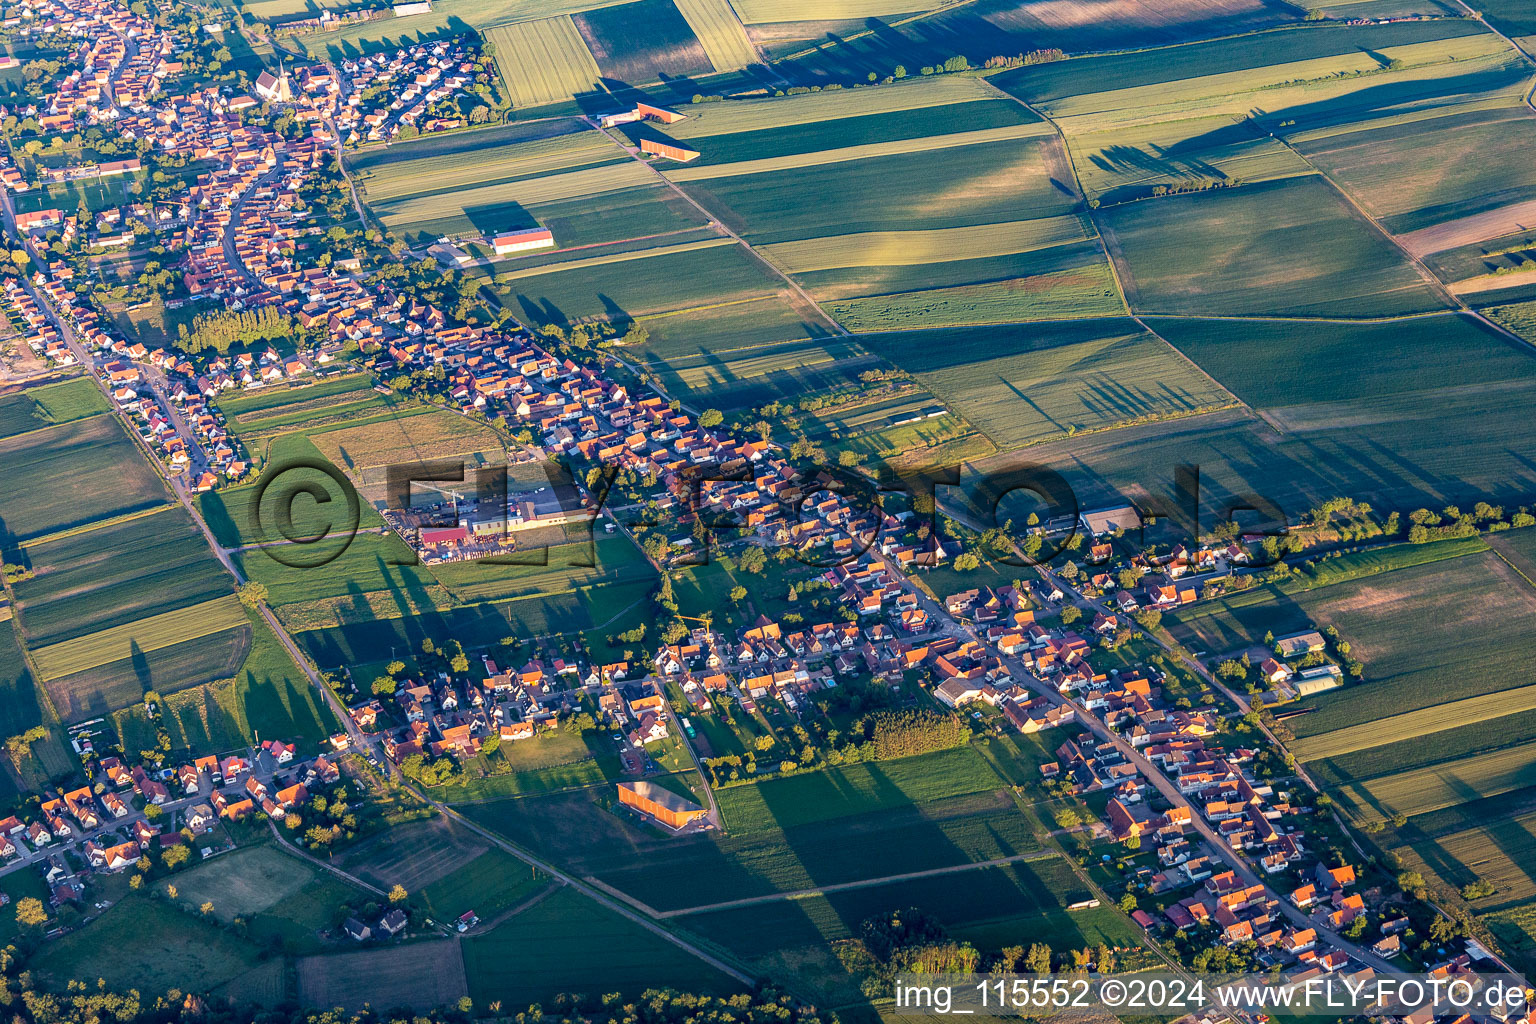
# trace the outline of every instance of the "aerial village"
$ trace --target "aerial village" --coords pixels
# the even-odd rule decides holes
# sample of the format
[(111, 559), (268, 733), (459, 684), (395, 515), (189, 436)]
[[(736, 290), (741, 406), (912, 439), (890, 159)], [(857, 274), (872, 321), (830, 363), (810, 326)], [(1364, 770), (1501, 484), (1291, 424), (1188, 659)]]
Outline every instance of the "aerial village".
[[(486, 418), (573, 467), (572, 500), (541, 505), (521, 494), (504, 508), (465, 507), (456, 527), (430, 527), (392, 518), (428, 561), (479, 557), (525, 527), (605, 522), (586, 470), (609, 469), (663, 512), (668, 538), (653, 554), (663, 566), (698, 554), (689, 529), (707, 518), (725, 548), (789, 547), (813, 565), (845, 615), (788, 624), (765, 616), (730, 634), (706, 622), (627, 661), (600, 664), (552, 641), (518, 666), (482, 659), (483, 672), (439, 672), (380, 695), (345, 686), (350, 722), (325, 753), (299, 754), (284, 743), (153, 771), (86, 755), (107, 785), (58, 794), (33, 820), (0, 822), (0, 854), (46, 871), (56, 902), (82, 898), (65, 846), (88, 871), (121, 871), (145, 850), (259, 811), (271, 818), (301, 812), (310, 794), (341, 780), (331, 756), (374, 743), (396, 769), (472, 758), (488, 743), (532, 743), (570, 714), (589, 713), (612, 733), (628, 778), (616, 788), (620, 807), (676, 834), (711, 827), (707, 810), (651, 784), (652, 750), (694, 717), (773, 698), (792, 714), (856, 679), (893, 687), (909, 681), (977, 728), (1061, 737), (1037, 782), (1103, 807), (1090, 832), (1157, 862), (1127, 869), (1122, 881), (1133, 919), (1155, 937), (1193, 936), (1230, 951), (1230, 966), (1363, 979), (1410, 962), (1453, 974), (1492, 954), (1471, 940), (1405, 946), (1406, 917), (1313, 839), (1322, 823), (1293, 780), (1269, 782), (1262, 748), (1232, 742), (1233, 704), (1174, 695), (1167, 669), (1149, 662), (1098, 669), (1141, 630), (1137, 615), (1199, 600), (1199, 578), (1239, 571), (1255, 546), (1238, 537), (1225, 546), (1128, 559), (1115, 541), (1140, 522), (1134, 507), (1088, 510), (1070, 526), (1087, 538), (1087, 572), (1076, 582), (1047, 573), (1029, 586), (982, 587), (937, 601), (916, 584), (962, 550), (914, 513), (861, 510), (767, 443), (706, 426), (662, 396), (619, 383), (600, 366), (558, 356), (525, 329), (496, 330), (454, 323), (442, 310), (365, 281), (357, 261), (301, 266), (292, 244), (311, 229), (299, 193), (344, 142), (455, 127), (432, 109), (470, 81), (479, 55), (459, 43), (426, 44), (346, 64), (347, 89), (324, 67), (264, 73), (252, 95), (175, 94), (171, 43), (150, 23), (109, 0), (26, 0), (26, 17), (79, 38), (85, 70), (66, 79), (39, 120), (72, 123), (78, 111), (160, 151), (218, 161), (175, 202), (100, 216), (89, 226), (58, 209), (16, 218), (39, 241), (51, 229), (110, 248), (130, 217), (185, 251), (180, 271), (193, 300), (292, 315), (307, 332), (297, 349), (212, 357), (131, 343), (95, 308), (63, 262), (44, 257), (30, 285), (6, 284), (4, 310), (26, 326), (30, 345), (60, 365), (86, 362), (109, 384), (117, 404), (141, 423), (144, 441), (198, 492), (243, 479), (253, 466), (216, 411), (220, 394), (318, 375), (352, 348), (381, 376), (441, 369), (443, 398), (461, 413)], [(1340, 669), (1325, 657), (1321, 632), (1280, 638), (1258, 669), (1276, 697), (1339, 684)], [(262, 102), (287, 110), (308, 134), (295, 140), (241, 116)], [(556, 244), (546, 229), (487, 240), (504, 256)], [(390, 917), (347, 925), (353, 939), (400, 932), (406, 922)], [(642, 103), (630, 117), (669, 121), (681, 115)], [(13, 166), (0, 173), (12, 194), (31, 188)], [(1094, 611), (1080, 629), (1063, 609)], [(78, 172), (109, 176), (125, 168), (99, 165)], [(1129, 579), (1106, 566), (1139, 562)], [(673, 687), (685, 697), (680, 711), (666, 697)], [(741, 766), (705, 763), (712, 774)]]

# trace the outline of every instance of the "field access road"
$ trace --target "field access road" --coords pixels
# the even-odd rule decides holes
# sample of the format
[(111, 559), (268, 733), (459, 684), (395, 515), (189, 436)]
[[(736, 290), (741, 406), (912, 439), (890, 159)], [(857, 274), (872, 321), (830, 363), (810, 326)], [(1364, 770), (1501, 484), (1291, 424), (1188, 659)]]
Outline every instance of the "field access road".
[(850, 332), (824, 310), (820, 305), (798, 282), (772, 262), (657, 168), (654, 163), (643, 158), (637, 147), (631, 146), (627, 140), (602, 127), (590, 117), (585, 115), (581, 118), (595, 129), (601, 132), (632, 158), (650, 171), (664, 185), (704, 216), (708, 224), (734, 240), (760, 265), (769, 271), (772, 276), (779, 279), (827, 324), (837, 336), (850, 337)]

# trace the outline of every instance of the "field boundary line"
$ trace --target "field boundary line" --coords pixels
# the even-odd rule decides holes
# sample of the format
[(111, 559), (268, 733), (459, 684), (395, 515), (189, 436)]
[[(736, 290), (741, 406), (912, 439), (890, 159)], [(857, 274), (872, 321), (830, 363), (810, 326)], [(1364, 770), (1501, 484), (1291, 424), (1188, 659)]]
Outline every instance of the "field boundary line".
[(168, 500), (163, 504), (113, 517), (96, 521), (23, 541), (17, 546), (23, 550), (90, 533), (152, 516), (177, 506), (177, 502)]
[(584, 876), (583, 881), (611, 896), (622, 901), (637, 910), (651, 917), (660, 919), (670, 915), (666, 912), (660, 911), (638, 899), (606, 883), (594, 876)]
[(747, 241), (677, 184), (672, 181), (655, 166), (640, 157), (638, 149), (630, 149), (613, 136), (610, 130), (601, 128), (588, 116), (587, 123), (603, 133), (617, 146), (690, 205), (706, 217), (710, 225), (716, 227), (738, 243), (761, 264), (782, 280), (813, 309), (836, 334), (846, 337), (850, 334), (841, 323), (830, 316), (812, 296), (784, 270), (752, 246)]
[(275, 821), (269, 818), (268, 823), (280, 851), (300, 860), (310, 863), (335, 876), (355, 886), (388, 899), (388, 893), (382, 889), (355, 876), (338, 867), (320, 860), (294, 846), (281, 834)]
[(988, 868), (1005, 866), (1013, 863), (1043, 861), (1061, 857), (1055, 850), (1046, 849), (1030, 853), (894, 875), (807, 888), (660, 912), (655, 915), (661, 919), (739, 908), (773, 902), (802, 899), (833, 893)]

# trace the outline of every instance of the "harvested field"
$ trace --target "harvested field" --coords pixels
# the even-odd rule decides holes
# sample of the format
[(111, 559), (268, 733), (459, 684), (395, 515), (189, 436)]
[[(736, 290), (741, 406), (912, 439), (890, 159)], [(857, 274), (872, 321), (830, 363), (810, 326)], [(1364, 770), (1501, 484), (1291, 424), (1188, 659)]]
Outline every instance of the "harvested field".
[(485, 38), (495, 45), (497, 62), (514, 104), (520, 107), (532, 107), (568, 100), (574, 96), (595, 90), (602, 73), (586, 43), (569, 15), (494, 27), (485, 33)]
[(505, 462), (505, 443), (485, 421), (437, 409), (386, 420), (314, 433), (310, 439), (321, 453), (336, 465), (353, 472), (391, 464), (440, 459), (445, 457), (483, 453), (494, 463)]
[(503, 271), (497, 275), (497, 282), (514, 281), (560, 271), (579, 270), (635, 260), (669, 256), (703, 249), (738, 245), (733, 238), (708, 238), (700, 240), (652, 248), (577, 259), (521, 270)]
[(343, 866), (356, 875), (386, 890), (397, 883), (412, 893), (445, 877), (490, 849), (489, 844), (472, 833), (440, 816), (429, 820), (405, 823), (388, 830), (348, 850), (342, 858)]
[(470, 992), (458, 941), (443, 939), (352, 952), (303, 957), (297, 960), (298, 998), (305, 1005), (361, 1010), (365, 1005), (378, 1009), (405, 1007), (421, 1011), (451, 1007)]
[(643, 85), (675, 77), (689, 77), (708, 74), (714, 69), (704, 49), (673, 0), (632, 0), (627, 3), (599, 8), (573, 16), (573, 21), (605, 78), (632, 85)]
[(1460, 218), (1398, 236), (1398, 241), (1411, 253), (1422, 256), (1488, 240), (1526, 229), (1536, 223), (1536, 200), (1525, 200), (1482, 213)]

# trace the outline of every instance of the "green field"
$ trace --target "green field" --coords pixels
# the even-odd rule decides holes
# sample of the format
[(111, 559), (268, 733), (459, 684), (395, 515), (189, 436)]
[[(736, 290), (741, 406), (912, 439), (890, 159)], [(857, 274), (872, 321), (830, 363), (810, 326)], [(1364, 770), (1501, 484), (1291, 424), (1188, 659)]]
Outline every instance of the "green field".
[[(471, 994), (478, 1006), (496, 1000), (511, 1008), (549, 1000), (561, 992), (620, 993), (635, 998), (644, 989), (667, 987), (724, 994), (738, 990), (736, 983), (675, 946), (569, 889), (563, 889), (484, 935), (467, 938), (462, 945)], [(589, 960), (595, 950), (603, 950), (601, 978), (594, 978)]]
[(112, 415), (100, 415), (52, 426), (0, 440), (0, 475), (6, 479), (6, 488), (0, 495), (0, 547), (9, 548), (19, 542), (167, 503), (166, 488)]
[[(1300, 141), (1297, 148), (1336, 179), (1394, 234), (1407, 233), (1536, 199), (1536, 174), (1521, 157), (1536, 141), (1536, 119), (1525, 106), (1457, 111), (1453, 108), (1442, 115)], [(1505, 230), (1489, 230), (1481, 237), (1493, 237), (1524, 226), (1530, 218), (1512, 208)], [(1479, 155), (1476, 161), (1456, 160), (1453, 155), (1472, 151)], [(1427, 252), (1449, 247), (1445, 244), (1428, 242), (1421, 247)]]
[(186, 991), (205, 991), (250, 969), (257, 961), (257, 949), (216, 925), (186, 913), (167, 902), (135, 894), (120, 901), (89, 928), (77, 931), (46, 947), (30, 968), (50, 987), (62, 990), (70, 979), (93, 984), (101, 978), (112, 991), (164, 991), (173, 987)]
[(58, 424), (64, 423), (109, 411), (106, 401), (95, 384), (86, 377), (66, 381), (0, 397), (0, 439)]
[[(715, 790), (728, 834), (673, 840), (612, 813), (613, 791), (606, 787), (467, 804), (461, 809), (479, 823), (519, 840), (652, 906), (672, 910), (695, 908), (744, 897), (761, 896), (1041, 852), (1034, 819), (1020, 811), (985, 758), (973, 748), (964, 748), (887, 762), (852, 766)], [(873, 864), (864, 851), (875, 847), (887, 852)]]
[(1148, 319), (1149, 326), (1248, 404), (1266, 408), (1317, 403), (1347, 403), (1351, 412), (1380, 397), (1430, 392), (1448, 386), (1472, 388), (1484, 385), (1491, 397), (1505, 382), (1529, 382), (1536, 373), (1536, 362), (1530, 351), (1497, 334), (1473, 318), (1460, 314), (1382, 323), (1309, 323), (1302, 325), (1255, 321), (1247, 322)]
[(1105, 209), (1100, 216), (1101, 231), (1119, 267), (1127, 298), (1134, 311), (1147, 313), (1250, 314), (1382, 317), (1442, 308), (1445, 304), (1398, 252), (1321, 179), (1311, 176), (1150, 200)]
[(1001, 448), (1015, 447), (1072, 432), (1100, 429), (1131, 420), (1172, 416), (1230, 403), (1232, 399), (1162, 342), (1122, 318), (1078, 325), (1046, 325), (870, 335), (860, 339), (865, 346), (900, 367), (913, 372), (922, 384)]
[(183, 508), (173, 507), (25, 547), (23, 558), (35, 577), (16, 584), (15, 591), (30, 643), (35, 648), (87, 635), (231, 594), (234, 582), (208, 548), (201, 532)]
[(933, 152), (910, 152), (816, 165), (811, 157), (808, 165), (767, 173), (738, 174), (683, 182), (684, 189), (755, 245), (858, 232), (902, 231), (965, 227), (1053, 216), (1071, 212), (1076, 201), (1050, 180), (1071, 173), (1057, 164), (1060, 146), (1052, 139), (1027, 138), (956, 147)]
[(0, 729), (8, 736), (16, 735), (44, 721), (39, 691), (25, 661), (23, 652), (15, 632), (15, 619), (0, 623)]
[(546, 136), (533, 134), (527, 126), (509, 125), (475, 131), (441, 140), (428, 137), (361, 154), (348, 162), (360, 172), (369, 201), (377, 203), (415, 194), (438, 194), (464, 188), (616, 162), (625, 158), (623, 152), (601, 133), (561, 122), (562, 132)]
[(644, 85), (678, 77), (689, 78), (712, 73), (715, 69), (689, 22), (673, 0), (633, 0), (627, 3), (587, 11), (572, 17), (604, 77), (631, 85)]
[(417, 895), (432, 916), (440, 921), (453, 921), (465, 912), (473, 910), (483, 921), (493, 920), (495, 916), (529, 899), (550, 882), (522, 861), (493, 847), (452, 872), (422, 888)]

